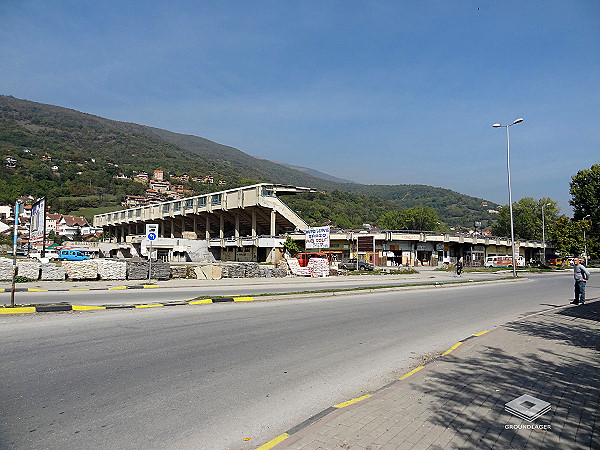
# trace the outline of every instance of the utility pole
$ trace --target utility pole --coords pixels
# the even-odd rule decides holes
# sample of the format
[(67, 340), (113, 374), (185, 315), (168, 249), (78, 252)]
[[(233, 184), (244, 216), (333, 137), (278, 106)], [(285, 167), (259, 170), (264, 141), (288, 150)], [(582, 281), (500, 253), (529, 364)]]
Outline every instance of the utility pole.
[(17, 247), (18, 229), (19, 207), (19, 203), (17, 200), (15, 203), (15, 211), (14, 228), (13, 235), (14, 233), (13, 244), (13, 268), (12, 275), (11, 298), (11, 307), (15, 307), (15, 302), (14, 298), (15, 292), (15, 286), (17, 269), (16, 260)]

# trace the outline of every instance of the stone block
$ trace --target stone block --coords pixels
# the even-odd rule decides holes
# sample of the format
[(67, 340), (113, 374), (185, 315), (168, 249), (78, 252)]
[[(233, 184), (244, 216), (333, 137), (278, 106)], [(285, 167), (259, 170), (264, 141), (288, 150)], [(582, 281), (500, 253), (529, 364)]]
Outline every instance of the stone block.
[(126, 261), (121, 260), (103, 259), (97, 259), (98, 274), (102, 280), (125, 280), (127, 277), (127, 265)]
[(38, 280), (40, 275), (40, 262), (36, 261), (17, 261), (17, 274), (18, 276), (27, 278), (31, 280)]
[(40, 279), (46, 281), (65, 281), (66, 273), (64, 268), (52, 263), (45, 263), (41, 265), (41, 275)]
[(62, 266), (64, 269), (68, 278), (72, 280), (96, 280), (98, 277), (98, 267), (97, 260), (87, 260), (83, 261), (63, 261)]

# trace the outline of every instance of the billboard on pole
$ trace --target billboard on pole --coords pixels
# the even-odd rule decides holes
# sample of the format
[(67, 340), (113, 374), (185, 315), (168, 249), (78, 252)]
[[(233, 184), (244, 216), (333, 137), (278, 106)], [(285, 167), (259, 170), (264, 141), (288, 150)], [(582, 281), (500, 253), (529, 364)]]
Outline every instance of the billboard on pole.
[(305, 249), (324, 248), (330, 248), (330, 226), (325, 227), (320, 227), (308, 228), (305, 232)]
[(43, 241), (45, 230), (45, 198), (41, 198), (32, 207), (31, 219), (30, 224), (30, 243), (35, 243)]

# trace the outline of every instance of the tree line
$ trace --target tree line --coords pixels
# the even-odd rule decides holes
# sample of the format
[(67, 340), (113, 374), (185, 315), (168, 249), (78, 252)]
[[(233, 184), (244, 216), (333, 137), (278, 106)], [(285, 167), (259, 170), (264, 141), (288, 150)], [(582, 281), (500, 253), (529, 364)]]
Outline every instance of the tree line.
[[(533, 239), (542, 240), (545, 234), (546, 240), (553, 243), (558, 254), (565, 255), (581, 255), (587, 250), (588, 257), (596, 259), (600, 257), (600, 164), (593, 164), (591, 168), (581, 170), (571, 177), (570, 188), (571, 198), (569, 202), (573, 209), (573, 219), (561, 214), (556, 202), (547, 197), (537, 200), (530, 197), (523, 198), (513, 204), (513, 222), (515, 238), (520, 239)], [(492, 227), (492, 233), (501, 236), (510, 236), (510, 207), (506, 205), (499, 209), (498, 220)]]

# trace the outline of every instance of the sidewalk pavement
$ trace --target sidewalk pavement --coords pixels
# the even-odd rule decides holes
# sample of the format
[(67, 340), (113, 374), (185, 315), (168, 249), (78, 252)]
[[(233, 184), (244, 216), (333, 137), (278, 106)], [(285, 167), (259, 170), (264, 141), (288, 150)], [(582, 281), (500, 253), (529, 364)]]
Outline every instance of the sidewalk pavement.
[(381, 449), (536, 448), (599, 449), (600, 443), (600, 300), (594, 299), (584, 305), (555, 307), (465, 339), (437, 358), (375, 392), (341, 404), (333, 406), (260, 447), (261, 450), (276, 447), (303, 450), (332, 449)]

